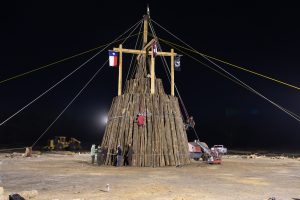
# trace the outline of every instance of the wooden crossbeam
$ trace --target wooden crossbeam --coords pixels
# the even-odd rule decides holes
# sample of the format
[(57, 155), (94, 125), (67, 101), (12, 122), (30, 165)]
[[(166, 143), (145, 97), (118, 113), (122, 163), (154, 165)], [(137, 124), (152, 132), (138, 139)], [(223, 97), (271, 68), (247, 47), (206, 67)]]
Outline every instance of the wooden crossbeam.
[[(147, 51), (148, 51), (148, 55), (149, 53), (148, 47), (149, 48), (151, 48), (153, 43), (155, 42), (155, 39), (153, 39), (147, 44), (146, 44), (142, 50)], [(139, 54), (137, 57), (137, 60), (139, 60), (141, 55), (143, 54)]]
[[(124, 53), (137, 54), (138, 58), (142, 55), (150, 55), (151, 57), (150, 73), (151, 77), (151, 94), (155, 94), (155, 57), (153, 54), (153, 45), (152, 45), (155, 41), (155, 39), (152, 39), (149, 43), (145, 44), (143, 50), (129, 49), (122, 48), (122, 45), (119, 46), (119, 48), (113, 48), (114, 51), (119, 52), (119, 71), (118, 90), (118, 96), (122, 95), (122, 54)], [(171, 58), (171, 96), (174, 96), (174, 85), (175, 87), (174, 80), (174, 56), (178, 55), (174, 51), (174, 49), (171, 49), (171, 52), (158, 52), (157, 51), (156, 56), (170, 56)]]
[[(121, 51), (123, 53), (138, 54), (145, 54), (148, 52), (145, 50), (141, 50), (129, 49), (121, 48), (123, 49), (117, 48), (113, 48), (114, 51), (119, 52)], [(177, 54), (178, 53), (164, 52), (157, 52), (156, 56), (176, 56)], [(152, 55), (152, 51), (147, 53), (149, 54), (147, 55)]]

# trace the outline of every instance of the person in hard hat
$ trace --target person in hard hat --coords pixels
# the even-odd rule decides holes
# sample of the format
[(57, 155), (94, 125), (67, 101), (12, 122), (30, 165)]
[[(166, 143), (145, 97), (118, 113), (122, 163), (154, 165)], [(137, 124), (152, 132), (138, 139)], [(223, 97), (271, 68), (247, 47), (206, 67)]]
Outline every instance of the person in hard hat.
[(92, 159), (91, 163), (94, 164), (95, 158), (95, 154), (96, 146), (94, 143), (91, 147), (91, 153), (90, 151), (91, 159)]
[(116, 166), (118, 167), (121, 166), (122, 158), (122, 149), (120, 145), (118, 145), (117, 150), (117, 162)]

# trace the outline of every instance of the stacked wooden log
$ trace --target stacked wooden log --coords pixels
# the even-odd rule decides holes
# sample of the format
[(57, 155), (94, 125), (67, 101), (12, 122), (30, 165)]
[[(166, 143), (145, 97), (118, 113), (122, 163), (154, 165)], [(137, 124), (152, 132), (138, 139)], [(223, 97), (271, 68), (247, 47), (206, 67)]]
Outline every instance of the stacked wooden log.
[[(124, 153), (128, 144), (131, 144), (133, 149), (132, 166), (147, 167), (174, 166), (186, 164), (190, 163), (188, 148), (188, 144), (187, 137), (177, 97), (165, 94), (161, 78), (155, 80), (155, 94), (150, 94), (150, 79), (145, 75), (140, 75), (126, 82), (124, 94), (114, 98), (108, 116), (108, 120), (104, 136), (103, 137), (101, 146), (108, 148), (108, 155), (105, 162), (106, 165), (113, 165), (117, 146), (121, 145)], [(144, 125), (138, 125), (136, 121), (139, 114), (145, 116), (145, 121)]]

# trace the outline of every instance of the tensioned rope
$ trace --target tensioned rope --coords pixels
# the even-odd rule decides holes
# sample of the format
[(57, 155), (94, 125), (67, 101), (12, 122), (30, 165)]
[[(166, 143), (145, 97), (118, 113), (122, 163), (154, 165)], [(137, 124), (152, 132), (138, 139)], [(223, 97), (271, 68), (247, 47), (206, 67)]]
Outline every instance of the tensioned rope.
[[(173, 48), (184, 54), (198, 62), (203, 65), (209, 68), (219, 74), (230, 80), (250, 91), (253, 92), (251, 89), (242, 84), (235, 80), (231, 78), (225, 74), (217, 70), (206, 64), (195, 58), (189, 54), (170, 44), (166, 44)], [(294, 113), (293, 112), (286, 109), (281, 106), (280, 106), (281, 108), (286, 110), (288, 112), (295, 116), (299, 119), (300, 119), (300, 116)]]
[(36, 101), (46, 94), (50, 91), (57, 86), (66, 79), (72, 75), (77, 71), (80, 69), (94, 58), (102, 52), (110, 45), (120, 38), (125, 34), (130, 31), (130, 30), (138, 25), (143, 21), (141, 20), (140, 20), (128, 29), (122, 34), (119, 36), (112, 42), (107, 45), (101, 50), (94, 55), (82, 64), (70, 73), (59, 81), (44, 92), (27, 104), (12, 115), (6, 119), (2, 122), (1, 121), (0, 126), (4, 125), (5, 123), (15, 116), (21, 112)]
[[(231, 77), (232, 77), (236, 79), (237, 80), (232, 80), (234, 79), (230, 78), (223, 73), (222, 73), (219, 71), (217, 71), (209, 66), (200, 61), (196, 59), (196, 61), (211, 69), (212, 69), (216, 72), (229, 79), (240, 85), (246, 89), (263, 98), (268, 101), (272, 104), (277, 107), (281, 110), (285, 112), (298, 121), (300, 120), (300, 116), (287, 109), (276, 103), (272, 101), (246, 84), (238, 79), (232, 75), (230, 73)], [(195, 59), (195, 58), (189, 55), (188, 54), (183, 52), (186, 56), (187, 55), (192, 58)], [(229, 73), (229, 72), (225, 71), (227, 70), (222, 69), (226, 72)], [(175, 48), (174, 45), (173, 48)]]
[[(204, 58), (212, 64), (221, 70), (232, 78), (234, 79), (248, 88), (256, 94), (266, 100), (270, 103), (284, 112), (293, 118), (300, 122), (299, 116), (298, 115), (294, 115), (293, 112), (291, 112), (284, 108), (278, 104), (272, 101), (254, 89), (236, 77), (235, 76), (231, 74), (220, 66), (215, 63), (208, 58), (204, 56), (201, 56)], [(160, 27), (171, 35), (178, 40), (187, 46), (195, 51), (197, 51), (196, 50), (186, 43), (179, 38), (175, 35), (163, 27), (153, 20), (152, 21)]]
[[(177, 87), (176, 83), (174, 83), (174, 86), (179, 98), (179, 100), (183, 109), (184, 113), (186, 118), (189, 118), (189, 114), (187, 110), (181, 95)], [(167, 75), (167, 77), (169, 81), (169, 83), (171, 83), (170, 76), (171, 73), (167, 62), (165, 58), (166, 57), (161, 57), (162, 62), (164, 67), (164, 69)], [(155, 31), (151, 22), (150, 20), (150, 28), (154, 34), (154, 38), (155, 37), (159, 39), (156, 35)], [(161, 51), (162, 51), (162, 48), (158, 40), (158, 46)], [(199, 136), (197, 135), (196, 135), (197, 137)]]
[[(133, 69), (130, 76), (131, 80), (134, 76), (138, 66), (137, 64), (137, 60), (136, 58), (133, 65)], [(141, 38), (139, 45), (138, 44), (139, 49), (141, 49), (143, 45), (143, 39)]]
[[(257, 91), (252, 91), (251, 88), (249, 88), (235, 80), (229, 77), (223, 73), (213, 68), (212, 68), (204, 63), (184, 52), (171, 45), (169, 46), (174, 47), (172, 48), (176, 49), (180, 52), (181, 52), (186, 55), (190, 57), (203, 65), (204, 65), (216, 72), (228, 79), (229, 79), (242, 87), (258, 95), (260, 95), (255, 92)], [(288, 110), (287, 110), (279, 105), (277, 104), (280, 108), (285, 110), (285, 111), (290, 113), (296, 116), (297, 116), (298, 119), (300, 119), (300, 117), (294, 113)], [(198, 135), (195, 128), (193, 127), (192, 127), (196, 135)], [(199, 141), (199, 138), (198, 139)]]
[[(69, 107), (76, 99), (82, 92), (90, 83), (97, 75), (105, 65), (108, 61), (108, 59), (95, 73), (90, 79), (83, 87), (75, 96), (69, 103), (62, 111), (54, 120), (45, 130), (33, 144), (31, 147), (33, 148), (34, 146), (42, 137), (54, 124), (61, 116)], [(129, 34), (122, 43), (123, 45), (126, 41), (136, 29), (142, 22), (142, 19)]]
[[(185, 106), (179, 91), (175, 83), (174, 82), (175, 89), (177, 93), (182, 106), (186, 116), (188, 119), (189, 115), (188, 112)], [(165, 63), (164, 67), (165, 71), (168, 70), (169, 73), (166, 72), (169, 82), (171, 82), (170, 78), (170, 74), (171, 74), (166, 60), (165, 57), (162, 56), (161, 59), (163, 63)], [(156, 35), (155, 31), (152, 25), (151, 21), (150, 19), (149, 25), (154, 37), (157, 38), (159, 38)], [(157, 42), (158, 44), (158, 48), (162, 51), (161, 45), (160, 44), (158, 40)]]
[[(113, 43), (115, 43), (123, 40), (126, 38), (122, 38), (110, 43), (109, 43), (102, 45), (99, 46), (85, 51), (79, 53), (62, 59), (48, 64), (42, 66), (28, 71), (26, 72), (21, 73), (13, 76), (9, 78), (5, 79), (1, 81), (0, 80), (0, 85), (11, 80), (13, 80), (22, 77), (26, 75), (28, 75), (41, 70), (44, 69), (48, 68), (55, 65), (69, 60), (86, 54), (102, 48)], [(129, 37), (134, 37), (134, 36), (142, 34), (141, 33), (140, 31), (139, 33), (132, 35)]]
[(246, 67), (242, 67), (235, 64), (230, 63), (227, 61), (222, 60), (212, 56), (210, 56), (206, 54), (199, 52), (199, 51), (176, 44), (161, 38), (158, 39), (164, 42), (164, 43), (168, 43), (181, 48), (197, 54), (214, 60), (220, 62), (229, 66), (235, 67), (236, 68), (247, 72), (264, 78), (280, 84), (290, 87), (295, 89), (300, 90), (300, 87), (298, 87), (294, 85), (287, 83), (278, 79), (276, 79), (272, 77), (259, 73), (252, 70), (247, 69)]
[[(171, 72), (170, 72), (168, 64), (166, 60), (163, 56), (160, 57), (162, 57), (161, 59), (166, 73), (170, 84), (171, 82), (169, 75), (170, 76), (171, 76)], [(177, 93), (182, 106), (185, 113), (187, 119), (189, 116), (189, 115), (182, 98), (178, 89), (175, 83), (174, 84), (175, 88)], [(150, 28), (155, 38), (157, 38), (157, 36), (151, 22), (151, 19), (149, 24), (150, 26)], [(193, 128), (195, 135), (199, 141), (199, 137), (198, 134), (195, 129), (194, 126)], [(161, 45), (160, 45), (159, 41), (157, 41), (159, 50), (162, 51)]]
[[(200, 61), (196, 59), (198, 62), (202, 64), (216, 72), (225, 77), (240, 85), (245, 88), (251, 91), (252, 91), (252, 90), (243, 85), (237, 81), (232, 79), (232, 78), (229, 77), (225, 74), (211, 67)], [(299, 117), (290, 111), (287, 110), (279, 105), (277, 105), (277, 107), (284, 111), (289, 112), (287, 113), (293, 114), (299, 118)], [(195, 128), (193, 127), (192, 127), (195, 134), (198, 140), (199, 140), (198, 134)], [(183, 100), (180, 97), (179, 99), (181, 100), (181, 105), (182, 103), (183, 107), (185, 107), (184, 104)], [(175, 84), (175, 86), (177, 90), (178, 95), (180, 95), (178, 90), (176, 86)], [(178, 49), (173, 46), (169, 45), (170, 46), (174, 48), (174, 49)], [(170, 71), (168, 67), (167, 68), (170, 74)], [(185, 54), (187, 54), (182, 51), (181, 52)], [(165, 60), (166, 65), (168, 65), (166, 61)], [(170, 82), (170, 78), (168, 76), (168, 78)], [(258, 95), (260, 94), (255, 93)], [(188, 117), (188, 114), (186, 114), (187, 115)], [(194, 59), (196, 58), (194, 58), (192, 57)], [(187, 111), (185, 112), (187, 113)], [(190, 55), (189, 56), (191, 57)]]
[[(125, 82), (126, 83), (127, 80), (130, 73), (130, 72), (132, 65), (133, 59), (135, 55), (133, 54), (131, 57), (130, 66), (129, 64), (129, 69), (128, 69), (126, 77)], [(134, 49), (136, 49), (137, 45), (139, 40), (140, 34), (139, 34), (137, 38)], [(141, 32), (142, 27), (143, 23), (142, 22), (139, 29), (139, 33)], [(123, 93), (125, 89), (125, 87), (126, 85), (124, 84)]]
[(104, 63), (94, 74), (82, 88), (74, 97), (68, 104), (61, 112), (53, 121), (44, 131), (38, 138), (31, 146), (33, 148), (35, 145), (42, 137), (54, 124), (62, 115), (71, 105), (83, 91), (90, 83), (99, 73), (101, 71), (108, 61), (107, 59), (105, 63), (104, 61)]

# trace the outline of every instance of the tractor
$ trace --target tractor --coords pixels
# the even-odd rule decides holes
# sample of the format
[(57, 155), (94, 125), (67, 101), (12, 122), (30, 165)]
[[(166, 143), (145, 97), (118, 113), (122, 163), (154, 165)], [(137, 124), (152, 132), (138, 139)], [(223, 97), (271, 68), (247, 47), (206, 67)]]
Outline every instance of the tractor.
[(78, 140), (74, 138), (68, 138), (64, 136), (55, 136), (55, 138), (53, 139), (48, 140), (48, 145), (44, 147), (44, 149), (49, 150), (55, 150), (59, 151), (64, 150), (69, 150), (73, 151), (80, 150), (81, 148), (81, 141)]

